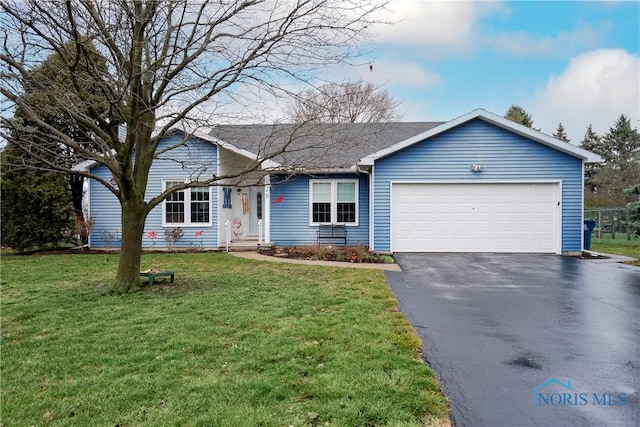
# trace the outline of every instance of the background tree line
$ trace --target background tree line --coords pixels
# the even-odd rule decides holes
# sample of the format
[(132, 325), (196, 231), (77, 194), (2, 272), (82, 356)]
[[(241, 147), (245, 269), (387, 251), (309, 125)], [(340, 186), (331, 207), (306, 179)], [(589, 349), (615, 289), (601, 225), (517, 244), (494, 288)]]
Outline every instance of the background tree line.
[[(640, 134), (637, 128), (633, 127), (629, 118), (622, 114), (604, 135), (597, 135), (590, 124), (587, 128), (585, 135), (579, 146), (603, 157), (603, 163), (585, 165), (585, 208), (608, 208), (625, 207), (628, 203), (637, 202), (638, 197), (637, 190), (631, 189), (640, 185)], [(532, 117), (521, 107), (517, 105), (512, 105), (505, 114), (505, 118), (534, 129)], [(552, 136), (566, 142), (570, 142), (563, 125), (560, 122)]]

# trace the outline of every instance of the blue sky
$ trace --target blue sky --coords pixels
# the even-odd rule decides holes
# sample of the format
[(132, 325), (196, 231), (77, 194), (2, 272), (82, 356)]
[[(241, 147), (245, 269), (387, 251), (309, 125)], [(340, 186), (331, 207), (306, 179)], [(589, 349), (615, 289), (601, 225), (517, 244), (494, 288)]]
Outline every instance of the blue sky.
[(634, 126), (640, 126), (640, 2), (636, 1), (525, 1), (433, 2), (414, 0), (391, 0), (388, 9), (381, 17), (394, 21), (394, 25), (376, 27), (368, 59), (373, 65), (373, 71), (366, 65), (331, 71), (327, 79), (335, 79), (339, 74), (349, 80), (361, 78), (384, 86), (399, 103), (403, 121), (448, 120), (480, 107), (501, 115), (513, 104), (519, 104), (533, 116), (534, 126), (551, 135), (559, 122), (563, 123), (573, 143), (579, 144), (589, 123), (597, 133), (604, 134), (622, 113), (630, 117)]

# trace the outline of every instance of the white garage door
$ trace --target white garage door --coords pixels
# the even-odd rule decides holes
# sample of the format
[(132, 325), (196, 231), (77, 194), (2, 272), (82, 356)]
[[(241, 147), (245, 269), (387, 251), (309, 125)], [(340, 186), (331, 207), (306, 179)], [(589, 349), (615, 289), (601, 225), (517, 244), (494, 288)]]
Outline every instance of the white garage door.
[(392, 227), (391, 232), (392, 250), (396, 252), (493, 252), (516, 253), (555, 253), (559, 251), (559, 210), (558, 183), (446, 184), (417, 184), (395, 183), (392, 187)]

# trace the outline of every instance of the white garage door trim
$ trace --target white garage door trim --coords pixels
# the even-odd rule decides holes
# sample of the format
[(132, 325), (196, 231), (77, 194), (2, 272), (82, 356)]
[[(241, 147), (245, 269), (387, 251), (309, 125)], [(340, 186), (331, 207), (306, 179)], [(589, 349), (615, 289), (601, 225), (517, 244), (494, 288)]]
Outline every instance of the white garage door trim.
[[(392, 252), (494, 252), (517, 253), (561, 253), (561, 208), (562, 182), (555, 180), (493, 180), (486, 181), (391, 181), (390, 186), (390, 248)], [(541, 238), (539, 233), (524, 237), (523, 222), (514, 220), (517, 215), (526, 215), (527, 204), (522, 205), (524, 212), (517, 212), (505, 213), (502, 225), (513, 224), (511, 228), (521, 235), (519, 241), (496, 237), (482, 239), (477, 237), (472, 238), (473, 230), (480, 222), (477, 216), (465, 216), (464, 209), (454, 210), (455, 214), (444, 214), (444, 218), (453, 215), (452, 220), (463, 226), (447, 227), (446, 219), (440, 224), (445, 228), (437, 231), (431, 219), (442, 220), (441, 216), (433, 218), (439, 214), (431, 203), (425, 203), (426, 208), (432, 211), (421, 215), (425, 222), (424, 237), (414, 228), (407, 228), (409, 216), (412, 222), (421, 220), (415, 218), (419, 210), (415, 208), (410, 214), (394, 215), (394, 206), (400, 202), (413, 203), (414, 198), (400, 192), (407, 191), (408, 187), (398, 188), (404, 184), (418, 185), (414, 190), (424, 188), (425, 195), (429, 193), (430, 201), (434, 191), (445, 189), (449, 191), (441, 197), (445, 200), (449, 199), (449, 194), (461, 189), (463, 195), (465, 190), (469, 191), (469, 197), (464, 197), (461, 206), (469, 203), (482, 202), (480, 194), (473, 197), (474, 193), (483, 193), (468, 187), (478, 185), (494, 186), (491, 196), (498, 194), (510, 198), (512, 193), (518, 195), (533, 193), (545, 204), (528, 207), (533, 211), (528, 215), (541, 214), (546, 217), (544, 224), (539, 218), (532, 226), (551, 231), (547, 235)], [(439, 241), (430, 237), (445, 229), (449, 237), (440, 236)], [(396, 221), (405, 221), (405, 229), (401, 230)], [(421, 245), (415, 240), (422, 238), (425, 244)], [(495, 206), (484, 204), (485, 209)], [(492, 227), (501, 225), (496, 222)], [(452, 185), (457, 188), (445, 188)], [(489, 232), (485, 229), (485, 238)], [(398, 202), (398, 197), (405, 198)], [(447, 202), (440, 205), (447, 207)], [(483, 233), (479, 230), (477, 236)], [(419, 203), (419, 198), (414, 200)], [(469, 208), (475, 209), (476, 205)], [(465, 230), (465, 225), (470, 231)], [(452, 193), (451, 198), (455, 199)]]

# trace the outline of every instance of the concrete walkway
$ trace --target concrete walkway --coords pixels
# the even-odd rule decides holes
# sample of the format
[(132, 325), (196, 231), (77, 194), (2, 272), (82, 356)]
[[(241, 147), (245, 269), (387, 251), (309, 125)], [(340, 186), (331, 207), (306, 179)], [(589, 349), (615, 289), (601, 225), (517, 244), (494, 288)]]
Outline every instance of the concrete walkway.
[[(355, 268), (372, 269), (388, 271), (402, 271), (401, 267), (397, 264), (358, 263), (354, 263), (333, 261), (307, 260), (291, 258), (270, 256), (260, 254), (252, 250), (253, 251), (233, 251), (228, 254), (235, 256), (242, 258), (261, 261), (280, 262), (286, 263), (336, 267), (345, 268)], [(635, 261), (635, 258), (589, 251), (584, 251), (596, 255), (606, 256), (606, 259), (599, 259), (587, 260), (588, 262), (599, 263), (620, 263), (628, 261)]]
[(587, 260), (595, 263), (613, 263), (611, 262), (619, 263), (635, 261), (638, 259), (621, 255), (602, 253), (587, 250), (583, 251), (596, 256), (608, 257), (603, 259), (599, 259)]
[(229, 254), (237, 257), (262, 261), (279, 262), (320, 266), (325, 266), (345, 268), (353, 268), (372, 269), (390, 271), (402, 271), (399, 265), (395, 264), (361, 263), (355, 263), (331, 261), (304, 260), (263, 255), (253, 251), (247, 251), (245, 252), (229, 252)]

